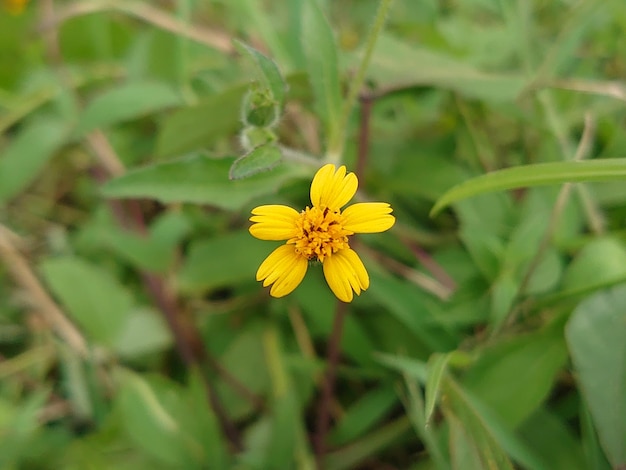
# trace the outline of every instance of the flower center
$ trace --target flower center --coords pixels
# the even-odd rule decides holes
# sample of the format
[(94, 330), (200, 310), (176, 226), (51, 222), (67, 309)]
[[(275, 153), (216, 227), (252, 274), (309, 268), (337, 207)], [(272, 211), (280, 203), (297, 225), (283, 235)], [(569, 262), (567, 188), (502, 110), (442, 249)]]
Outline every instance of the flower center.
[(317, 207), (307, 208), (301, 212), (300, 217), (296, 222), (299, 233), (296, 237), (292, 238), (287, 242), (295, 244), (295, 252), (311, 260), (317, 260), (321, 262), (326, 258), (342, 249), (349, 248), (348, 240), (348, 236), (354, 233), (344, 229), (342, 225), (341, 216), (340, 212), (333, 212), (327, 208), (323, 209)]

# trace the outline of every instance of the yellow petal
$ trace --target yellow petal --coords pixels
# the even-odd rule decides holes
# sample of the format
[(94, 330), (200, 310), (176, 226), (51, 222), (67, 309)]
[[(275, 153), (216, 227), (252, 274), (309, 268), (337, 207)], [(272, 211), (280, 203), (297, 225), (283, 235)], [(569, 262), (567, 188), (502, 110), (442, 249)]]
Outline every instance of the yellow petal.
[(255, 237), (262, 240), (287, 240), (297, 235), (296, 220), (301, 216), (298, 212), (290, 207), (281, 205), (265, 205), (254, 208), (252, 211), (253, 216), (249, 220), (253, 222), (249, 229), (250, 233)]
[(304, 277), (308, 266), (307, 259), (297, 254), (293, 245), (283, 245), (271, 253), (263, 262), (258, 269), (256, 277), (258, 281), (263, 280), (264, 288), (273, 283), (270, 294), (275, 297), (282, 297), (293, 291), (300, 283)]
[(346, 166), (341, 166), (336, 170), (334, 164), (327, 164), (318, 170), (312, 181), (310, 193), (312, 205), (322, 208), (328, 208), (334, 211), (338, 210), (348, 202), (355, 195), (358, 185), (358, 179), (354, 173), (350, 173), (346, 174)]
[(323, 269), (326, 280), (333, 293), (341, 300), (345, 302), (351, 302), (353, 298), (353, 290), (358, 295), (369, 287), (369, 277), (365, 268), (357, 253), (350, 249), (344, 249), (332, 255), (324, 260), (323, 265)]
[(342, 213), (342, 225), (344, 229), (357, 233), (376, 233), (386, 231), (394, 225), (395, 221), (395, 217), (391, 215), (392, 209), (388, 203), (374, 202), (376, 203), (360, 203), (354, 204), (346, 208)]

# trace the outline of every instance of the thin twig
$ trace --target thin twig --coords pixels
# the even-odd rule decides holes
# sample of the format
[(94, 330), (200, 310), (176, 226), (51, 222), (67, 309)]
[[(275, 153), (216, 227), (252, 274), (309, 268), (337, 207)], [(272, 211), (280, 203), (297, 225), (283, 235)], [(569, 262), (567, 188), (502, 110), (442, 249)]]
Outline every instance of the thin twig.
[(101, 11), (116, 11), (134, 17), (159, 28), (228, 54), (234, 52), (234, 48), (228, 35), (198, 26), (186, 24), (162, 10), (143, 2), (134, 2), (106, 0), (102, 1), (77, 1), (64, 7), (60, 12), (40, 23), (38, 29), (40, 33), (52, 29), (56, 29), (61, 24), (71, 18)]
[(324, 469), (324, 459), (327, 450), (326, 443), (326, 439), (330, 422), (330, 410), (333, 399), (335, 385), (336, 373), (340, 356), (340, 348), (345, 316), (348, 310), (348, 304), (338, 301), (337, 307), (335, 313), (333, 325), (327, 349), (327, 367), (321, 395), (317, 410), (316, 433), (314, 441), (314, 445), (318, 470)]
[(29, 294), (28, 299), (32, 306), (41, 316), (46, 324), (50, 326), (74, 351), (84, 358), (88, 356), (88, 349), (86, 341), (78, 329), (64, 314), (44, 289), (27, 261), (15, 247), (12, 241), (16, 236), (8, 229), (0, 224), (0, 257), (18, 284)]

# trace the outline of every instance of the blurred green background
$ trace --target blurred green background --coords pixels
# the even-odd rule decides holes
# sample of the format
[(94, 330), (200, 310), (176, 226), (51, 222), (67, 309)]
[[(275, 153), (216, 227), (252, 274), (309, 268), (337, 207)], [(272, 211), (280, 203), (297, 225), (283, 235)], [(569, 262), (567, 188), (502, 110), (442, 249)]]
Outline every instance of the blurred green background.
[[(461, 469), (626, 469), (626, 185), (622, 182), (546, 186), (490, 193), (460, 201), (434, 217), (428, 215), (436, 200), (453, 185), (493, 170), (536, 163), (626, 157), (626, 2), (616, 0), (394, 0), (368, 66), (357, 104), (348, 115), (343, 163), (360, 177), (359, 199), (391, 202), (398, 223), (388, 233), (360, 236), (354, 243), (371, 276), (371, 287), (341, 311), (317, 266), (291, 296), (273, 300), (255, 279), (255, 270), (275, 245), (252, 238), (247, 231), (250, 209), (262, 203), (306, 207), (310, 181), (336, 130), (332, 111), (341, 108), (380, 4), (373, 0), (153, 0), (0, 0), (0, 469)], [(244, 127), (241, 104), (248, 91), (267, 92), (281, 114), (275, 123)], [(345, 313), (338, 362), (326, 350), (339, 335), (334, 318)], [(337, 366), (333, 390), (324, 395), (328, 365)], [(257, 162), (254, 145), (274, 151)], [(331, 417), (328, 429), (318, 423), (326, 412)]]

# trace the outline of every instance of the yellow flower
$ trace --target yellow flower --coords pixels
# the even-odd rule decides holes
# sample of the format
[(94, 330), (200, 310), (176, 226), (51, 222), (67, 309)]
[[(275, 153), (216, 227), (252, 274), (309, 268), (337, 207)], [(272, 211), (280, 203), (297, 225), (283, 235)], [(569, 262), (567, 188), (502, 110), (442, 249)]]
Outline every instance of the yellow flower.
[(358, 233), (375, 233), (387, 230), (395, 224), (395, 218), (391, 215), (392, 209), (389, 204), (380, 202), (354, 204), (340, 211), (356, 193), (358, 181), (354, 173), (346, 173), (346, 167), (342, 166), (337, 169), (330, 163), (318, 170), (312, 181), (310, 192), (312, 206), (298, 212), (291, 207), (280, 205), (263, 205), (252, 210), (250, 233), (256, 238), (264, 240), (286, 240), (286, 244), (273, 251), (261, 264), (256, 275), (257, 281), (263, 281), (264, 288), (271, 285), (270, 294), (275, 297), (282, 297), (292, 292), (303, 279), (310, 261), (322, 262), (324, 275), (329, 286), (337, 298), (345, 302), (353, 301), (353, 291), (358, 295), (369, 287), (369, 276), (359, 256), (349, 247), (349, 236)]

